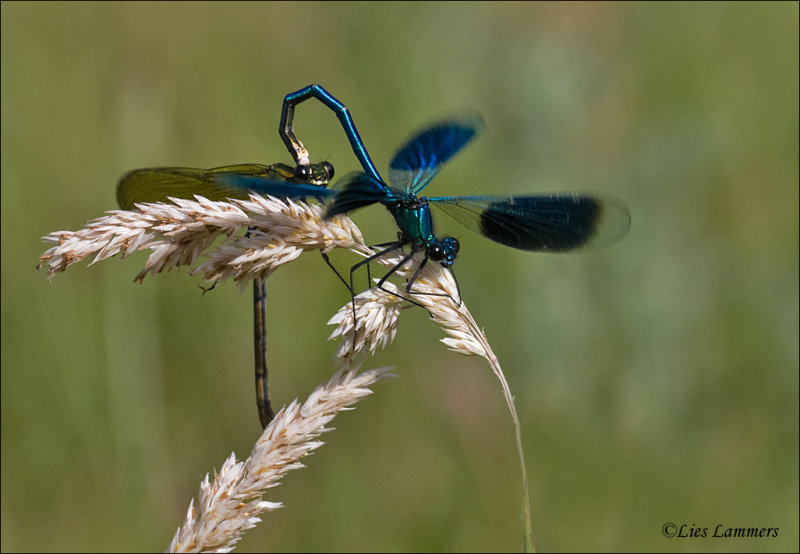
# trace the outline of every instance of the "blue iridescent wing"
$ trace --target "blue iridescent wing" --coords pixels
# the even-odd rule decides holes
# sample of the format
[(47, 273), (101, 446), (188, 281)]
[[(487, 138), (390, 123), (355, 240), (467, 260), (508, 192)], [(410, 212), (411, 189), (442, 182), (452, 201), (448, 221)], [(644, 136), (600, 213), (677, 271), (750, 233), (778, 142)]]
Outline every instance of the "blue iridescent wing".
[(612, 197), (583, 194), (562, 194), (504, 197), (490, 196), (447, 197), (429, 198), (430, 202), (467, 227), (500, 244), (528, 251), (563, 252), (600, 248), (616, 242), (626, 234), (630, 226), (630, 213), (622, 202)]
[(383, 183), (373, 177), (362, 172), (346, 175), (341, 181), (337, 182), (332, 201), (328, 204), (325, 214), (326, 219), (358, 208), (380, 202), (389, 201), (395, 197), (394, 192)]
[(169, 197), (192, 199), (196, 194), (212, 200), (224, 200), (228, 198), (246, 199), (251, 191), (262, 194), (291, 198), (300, 198), (308, 196), (319, 198), (329, 196), (335, 193), (323, 187), (286, 182), (294, 176), (290, 167), (281, 165), (241, 164), (207, 170), (203, 169), (171, 167), (140, 169), (131, 171), (122, 176), (117, 187), (117, 202), (122, 209), (133, 209), (136, 202), (167, 202)]
[(394, 187), (415, 195), (422, 191), (439, 171), (442, 165), (450, 159), (482, 130), (484, 123), (480, 115), (473, 114), (435, 124), (414, 135), (394, 156), (389, 167), (389, 181)]

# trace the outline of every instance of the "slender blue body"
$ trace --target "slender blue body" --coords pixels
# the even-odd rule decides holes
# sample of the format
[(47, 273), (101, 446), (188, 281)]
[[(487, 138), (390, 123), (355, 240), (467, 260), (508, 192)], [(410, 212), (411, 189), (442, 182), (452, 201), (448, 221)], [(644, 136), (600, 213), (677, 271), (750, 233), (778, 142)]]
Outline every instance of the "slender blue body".
[(348, 109), (320, 85), (313, 84), (285, 96), (279, 131), (287, 147), (299, 165), (308, 163), (308, 154), (296, 138), (290, 122), (293, 120), (294, 106), (312, 97), (318, 100), (335, 113), (343, 128), (355, 155), (361, 164), (365, 173), (379, 180), (380, 176), (371, 160), (364, 144), (359, 135)]

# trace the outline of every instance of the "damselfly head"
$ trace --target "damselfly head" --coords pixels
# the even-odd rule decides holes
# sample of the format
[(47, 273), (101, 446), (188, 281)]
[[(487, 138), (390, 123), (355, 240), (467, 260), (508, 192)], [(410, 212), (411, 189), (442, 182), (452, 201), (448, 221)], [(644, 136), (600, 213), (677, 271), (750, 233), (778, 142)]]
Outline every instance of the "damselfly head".
[(453, 237), (447, 237), (441, 240), (432, 240), (427, 246), (426, 252), (428, 257), (432, 260), (441, 264), (443, 267), (448, 268), (454, 263), (460, 247), (459, 241)]
[(332, 179), (334, 175), (334, 168), (332, 164), (326, 160), (322, 162), (308, 165), (297, 165), (294, 170), (294, 180), (299, 183), (305, 184), (306, 183), (319, 186), (326, 186)]

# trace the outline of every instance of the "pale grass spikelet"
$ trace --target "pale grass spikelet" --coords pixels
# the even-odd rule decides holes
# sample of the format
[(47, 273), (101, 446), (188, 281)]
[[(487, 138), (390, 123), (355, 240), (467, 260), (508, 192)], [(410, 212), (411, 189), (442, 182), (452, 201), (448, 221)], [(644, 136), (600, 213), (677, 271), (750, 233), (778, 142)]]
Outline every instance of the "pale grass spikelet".
[[(352, 303), (344, 304), (328, 322), (329, 325), (337, 325), (328, 340), (341, 337), (342, 342), (335, 355), (335, 359), (340, 363), (352, 360), (356, 353), (368, 349), (373, 355), (379, 346), (383, 348), (394, 339), (397, 329), (397, 325), (403, 301), (399, 296), (388, 294), (378, 289), (373, 288), (356, 295)], [(390, 289), (397, 290), (396, 286), (392, 283), (386, 283)]]
[(316, 388), (302, 405), (295, 400), (278, 412), (256, 443), (248, 459), (237, 463), (234, 453), (229, 457), (210, 483), (208, 474), (201, 484), (197, 506), (191, 500), (184, 524), (178, 529), (168, 548), (167, 552), (231, 551), (240, 539), (243, 532), (260, 522), (259, 514), (282, 507), (282, 503), (262, 501), (261, 497), (267, 489), (278, 485), (280, 480), (288, 471), (305, 467), (300, 460), (324, 443), (317, 438), (324, 432), (333, 430), (326, 426), (337, 414), (371, 393), (370, 386), (391, 375), (387, 367), (359, 373), (354, 369), (338, 370), (327, 383)]
[[(411, 298), (427, 309), (432, 318), (450, 336), (440, 340), (452, 350), (461, 354), (482, 356), (492, 363), (493, 354), (487, 340), (461, 299), (452, 274), (440, 264), (429, 262), (418, 275), (412, 286)], [(342, 337), (344, 342), (336, 356), (343, 357), (346, 346), (357, 351), (367, 346), (373, 354), (381, 333), (386, 331), (373, 315), (381, 313), (380, 309), (383, 305), (387, 317), (396, 317), (397, 310), (387, 308), (402, 302), (401, 293), (404, 297), (410, 294), (387, 280), (382, 286), (395, 294), (374, 287), (356, 296), (357, 328), (354, 346), (352, 311), (352, 304), (344, 305), (328, 323), (337, 326), (330, 338)], [(395, 274), (402, 278), (410, 279), (423, 259), (423, 253), (419, 252), (403, 267), (397, 270)], [(403, 259), (398, 256), (379, 257), (378, 262), (388, 267), (394, 267)], [(396, 321), (392, 320), (388, 329), (392, 329), (392, 335), (382, 340), (392, 342)], [(372, 315), (371, 325), (361, 319), (369, 320)]]
[(418, 294), (413, 297), (426, 308), (435, 322), (451, 337), (440, 340), (451, 350), (466, 355), (477, 355), (485, 358), (492, 363), (489, 357), (494, 355), (483, 332), (478, 326), (465, 304), (459, 297), (459, 292), (451, 272), (440, 265), (428, 263), (418, 276), (414, 284), (414, 289), (419, 292), (428, 294)]
[[(94, 263), (121, 253), (124, 257), (137, 250), (148, 249), (153, 250), (136, 279), (140, 281), (149, 273), (157, 273), (181, 266), (192, 265), (220, 237), (225, 238), (209, 256), (210, 261), (194, 270), (210, 280), (229, 278), (239, 280), (265, 276), (282, 264), (292, 260), (303, 251), (323, 249), (328, 250), (337, 247), (363, 249), (363, 240), (357, 227), (343, 215), (323, 221), (320, 206), (253, 195), (249, 200), (211, 201), (198, 196), (195, 200), (172, 198), (173, 203), (137, 203), (137, 210), (116, 210), (103, 217), (92, 220), (81, 230), (53, 232), (44, 237), (44, 241), (56, 244), (40, 257), (40, 267), (47, 264), (47, 278), (92, 255)], [(263, 232), (249, 238), (236, 233), (251, 226), (258, 226)], [(258, 248), (262, 262), (254, 261), (252, 248)]]
[(232, 201), (246, 209), (251, 216), (253, 225), (258, 228), (246, 236), (240, 236), (207, 254), (208, 261), (193, 270), (192, 274), (200, 274), (209, 281), (231, 278), (239, 282), (258, 277), (266, 277), (279, 266), (294, 260), (304, 251), (319, 250), (326, 252), (338, 247), (355, 249), (359, 251), (366, 249), (360, 231), (350, 219), (340, 215), (324, 221), (322, 206), (253, 195), (249, 201)]

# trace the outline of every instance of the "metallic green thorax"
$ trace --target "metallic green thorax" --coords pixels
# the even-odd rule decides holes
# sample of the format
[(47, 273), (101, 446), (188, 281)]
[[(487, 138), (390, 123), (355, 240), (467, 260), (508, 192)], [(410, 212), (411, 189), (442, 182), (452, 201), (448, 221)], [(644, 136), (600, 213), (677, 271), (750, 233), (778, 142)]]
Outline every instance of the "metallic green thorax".
[(421, 198), (416, 198), (410, 201), (399, 201), (387, 203), (387, 207), (394, 217), (397, 224), (403, 234), (405, 241), (423, 247), (427, 246), (431, 241), (435, 239), (433, 231), (433, 225), (427, 198), (423, 197)]

